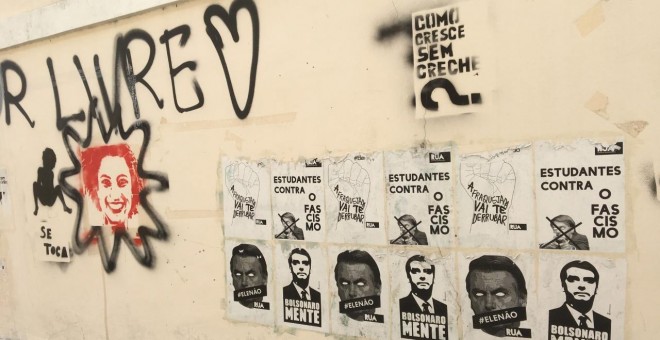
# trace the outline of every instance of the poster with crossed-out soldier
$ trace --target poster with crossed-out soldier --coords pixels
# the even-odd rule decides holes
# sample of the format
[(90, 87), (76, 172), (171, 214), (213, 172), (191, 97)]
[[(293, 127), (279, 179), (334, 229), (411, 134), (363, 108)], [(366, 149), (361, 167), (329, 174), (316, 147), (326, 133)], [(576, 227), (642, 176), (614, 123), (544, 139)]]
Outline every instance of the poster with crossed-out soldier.
[(325, 210), (324, 197), (325, 182), (323, 170), (323, 161), (318, 159), (308, 160), (288, 163), (278, 162), (272, 162), (271, 167), (272, 207), (274, 224), (273, 235), (274, 239), (321, 242), (325, 240), (326, 229), (325, 224)]
[(411, 245), (444, 247), (451, 246), (454, 238), (453, 199), (453, 168), (451, 147), (430, 149), (421, 149), (385, 152), (385, 171), (389, 243), (397, 245)]

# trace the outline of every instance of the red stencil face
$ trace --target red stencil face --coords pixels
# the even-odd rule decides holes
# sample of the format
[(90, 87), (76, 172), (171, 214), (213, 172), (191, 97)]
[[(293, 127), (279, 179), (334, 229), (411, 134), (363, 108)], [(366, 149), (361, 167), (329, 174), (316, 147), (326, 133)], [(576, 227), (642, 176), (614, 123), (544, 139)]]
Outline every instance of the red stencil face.
[(136, 213), (139, 202), (139, 194), (143, 187), (143, 182), (137, 173), (137, 162), (129, 146), (125, 144), (116, 144), (89, 148), (81, 152), (82, 182), (82, 192), (90, 198), (104, 218), (104, 225), (111, 226), (113, 230), (126, 228), (127, 221)]

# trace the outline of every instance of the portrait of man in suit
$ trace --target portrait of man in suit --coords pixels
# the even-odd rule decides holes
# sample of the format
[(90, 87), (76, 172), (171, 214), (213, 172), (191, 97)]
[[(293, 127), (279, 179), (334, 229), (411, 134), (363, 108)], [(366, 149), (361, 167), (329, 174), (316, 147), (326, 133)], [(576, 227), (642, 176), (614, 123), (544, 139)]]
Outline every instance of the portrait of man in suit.
[(286, 299), (307, 300), (305, 301), (319, 302), (322, 300), (319, 292), (309, 286), (310, 275), (311, 271), (311, 257), (305, 249), (301, 248), (295, 248), (290, 252), (288, 260), (289, 267), (292, 277), (291, 283), (283, 288), (283, 297)]
[(414, 255), (407, 260), (405, 267), (407, 276), (411, 289), (410, 293), (405, 297), (400, 299), (400, 312), (406, 312), (423, 313), (427, 314), (444, 315), (446, 316), (447, 308), (445, 304), (437, 300), (432, 298), (433, 288), (435, 276), (435, 266), (431, 263), (422, 255)]
[(611, 321), (612, 320), (592, 310), (599, 283), (599, 274), (597, 270), (590, 262), (577, 260), (568, 263), (560, 270), (560, 279), (565, 295), (565, 303), (561, 306), (555, 309), (549, 310), (549, 331), (552, 335), (554, 329), (556, 330), (557, 326), (562, 326), (578, 328), (582, 330), (593, 330), (601, 332), (607, 332), (609, 337), (611, 330)]
[(401, 233), (396, 239), (390, 241), (391, 244), (406, 245), (428, 245), (428, 241), (427, 237), (425, 233), (417, 229), (417, 227), (421, 222), (417, 222), (413, 216), (405, 214), (398, 218), (395, 217)]
[(435, 325), (428, 325), (428, 322), (420, 322), (419, 327), (425, 331), (420, 334), (428, 334), (422, 338), (443, 339), (447, 339), (447, 333), (446, 323), (447, 313), (447, 306), (443, 303), (433, 298), (433, 290), (435, 275), (435, 265), (429, 261), (422, 255), (414, 255), (407, 260), (405, 267), (406, 273), (411, 289), (409, 294), (399, 300), (401, 331), (401, 338), (418, 339), (414, 332), (410, 332), (410, 328), (406, 327), (407, 320), (414, 319), (409, 313), (433, 315), (438, 316), (438, 318), (433, 318)]
[(550, 220), (550, 225), (555, 235), (554, 239), (547, 243), (541, 245), (541, 248), (546, 249), (580, 250), (589, 250), (589, 243), (588, 239), (585, 235), (581, 234), (576, 231), (577, 226), (573, 219), (569, 216), (565, 215), (559, 215)]

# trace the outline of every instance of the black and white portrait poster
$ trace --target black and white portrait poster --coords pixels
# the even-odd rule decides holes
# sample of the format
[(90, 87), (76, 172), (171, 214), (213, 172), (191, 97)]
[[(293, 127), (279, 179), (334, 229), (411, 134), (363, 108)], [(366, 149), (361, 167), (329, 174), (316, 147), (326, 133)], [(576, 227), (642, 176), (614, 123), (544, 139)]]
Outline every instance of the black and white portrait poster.
[(385, 339), (389, 337), (391, 290), (389, 284), (387, 249), (332, 247), (328, 249), (328, 261), (331, 265), (330, 275), (335, 277), (329, 279), (330, 294), (331, 332), (335, 334), (380, 339)]
[(458, 339), (458, 315), (456, 279), (456, 274), (454, 268), (454, 256), (442, 254), (438, 252), (427, 253), (415, 251), (397, 251), (390, 254), (390, 265), (392, 292), (392, 312), (391, 316), (392, 338), (411, 339), (434, 339), (439, 340)]
[(327, 238), (328, 242), (374, 244), (385, 244), (386, 230), (384, 218), (385, 206), (384, 190), (383, 152), (369, 154), (353, 153), (341, 158), (332, 159), (326, 162), (327, 185), (325, 189), (328, 227)]
[(275, 239), (304, 240), (320, 242), (325, 240), (326, 227), (324, 197), (325, 184), (322, 161), (315, 159), (289, 163), (275, 162), (271, 163), (272, 207), (274, 225), (273, 234)]
[(493, 68), (492, 55), (493, 45), (490, 33), (493, 29), (490, 19), (488, 2), (474, 0), (417, 12), (412, 14), (412, 28), (414, 71), (414, 82), (416, 109), (416, 119), (486, 111), (492, 100), (490, 94), (492, 87)]
[(464, 339), (494, 339), (503, 337), (528, 338), (538, 339), (543, 338), (538, 328), (539, 317), (534, 270), (535, 259), (528, 253), (491, 253), (463, 253), (458, 255), (459, 284), (463, 286), (459, 290), (461, 299), (463, 324), (462, 335)]
[(224, 157), (218, 174), (223, 178), (222, 182), (224, 221), (224, 229), (225, 237), (234, 237), (252, 239), (270, 239), (273, 223), (271, 209), (270, 184), (270, 170), (268, 161), (253, 161)]
[(491, 247), (520, 249), (533, 247), (535, 238), (534, 218), (535, 206), (533, 172), (533, 149), (530, 143), (493, 151), (460, 155), (459, 178), (457, 192), (457, 208), (459, 212), (458, 239), (461, 247)]
[(9, 181), (6, 169), (0, 169), (0, 229), (10, 229), (13, 225), (13, 220), (12, 215), (11, 200), (9, 186)]
[(274, 290), (273, 283), (274, 271), (271, 246), (263, 241), (243, 241), (231, 239), (225, 239), (225, 252), (227, 275), (226, 295), (227, 307), (227, 318), (231, 320), (251, 322), (268, 325), (274, 325)]
[(538, 237), (539, 247), (543, 249), (588, 250), (612, 252), (625, 252), (625, 195), (624, 146), (623, 139), (607, 141), (596, 141), (581, 139), (567, 144), (555, 143), (548, 141), (536, 142), (536, 186)]
[(547, 333), (547, 338), (552, 340), (569, 339), (601, 340), (624, 339), (626, 276), (626, 259), (590, 256), (585, 252), (556, 253), (545, 252), (540, 254), (539, 278), (544, 289), (539, 291), (540, 307), (536, 314), (540, 315), (543, 325), (542, 332)]
[(329, 306), (328, 283), (331, 278), (327, 266), (325, 251), (316, 243), (285, 242), (277, 242), (275, 254), (277, 273), (276, 284), (278, 304), (277, 311), (277, 325), (323, 332), (329, 332)]
[(455, 233), (453, 201), (453, 189), (454, 177), (451, 147), (432, 149), (419, 149), (385, 153), (385, 166), (388, 236), (389, 243), (399, 245), (412, 245), (444, 247), (451, 246)]

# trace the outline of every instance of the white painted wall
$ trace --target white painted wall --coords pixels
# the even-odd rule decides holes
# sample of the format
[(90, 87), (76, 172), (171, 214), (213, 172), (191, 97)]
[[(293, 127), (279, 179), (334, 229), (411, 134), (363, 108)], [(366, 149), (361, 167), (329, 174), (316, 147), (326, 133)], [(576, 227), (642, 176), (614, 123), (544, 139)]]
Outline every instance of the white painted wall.
[[(656, 261), (660, 204), (655, 196), (653, 170), (660, 134), (658, 83), (660, 51), (657, 22), (660, 6), (656, 1), (499, 1), (491, 14), (496, 25), (497, 82), (495, 107), (492, 112), (423, 121), (413, 119), (411, 69), (405, 60), (410, 45), (403, 36), (386, 43), (375, 41), (379, 27), (407, 18), (411, 12), (445, 3), (430, 1), (259, 1), (260, 49), (254, 103), (248, 119), (238, 120), (233, 112), (220, 62), (204, 30), (203, 13), (211, 1), (190, 1), (29, 44), (0, 51), (0, 60), (14, 60), (26, 74), (27, 91), (22, 104), (36, 124), (32, 129), (13, 106), (10, 125), (5, 124), (6, 110), (0, 108), (0, 168), (8, 169), (13, 208), (13, 220), (0, 231), (0, 257), (6, 265), (0, 277), (0, 337), (19, 339), (272, 338), (325, 338), (320, 334), (225, 321), (225, 272), (227, 265), (221, 226), (222, 216), (218, 195), (217, 165), (222, 155), (288, 160), (361, 151), (391, 150), (452, 141), (466, 149), (481, 149), (534, 140), (625, 135), (627, 158), (627, 274), (625, 335), (629, 339), (653, 339), (660, 331), (657, 308), (660, 296), (654, 293), (660, 274)], [(165, 103), (161, 110), (142, 85), (137, 92), (144, 119), (151, 124), (152, 138), (144, 167), (168, 174), (170, 191), (152, 194), (154, 206), (170, 227), (170, 239), (153, 243), (156, 259), (152, 270), (139, 265), (125, 248), (120, 251), (117, 269), (109, 275), (102, 268), (97, 250), (91, 248), (66, 265), (39, 261), (38, 231), (44, 217), (60, 232), (70, 233), (74, 217), (54, 208), (34, 218), (31, 188), (44, 147), (51, 147), (58, 155), (57, 170), (71, 166), (55, 123), (54, 102), (46, 59), (53, 59), (65, 116), (87, 108), (87, 98), (71, 58), (79, 56), (95, 96), (101, 93), (94, 77), (93, 57), (98, 54), (104, 77), (110, 79), (116, 36), (136, 28), (145, 30), (156, 40), (156, 57), (147, 79)], [(64, 7), (31, 7), (2, 20), (2, 38), (5, 46), (161, 4), (155, 1), (138, 8), (115, 2), (111, 3), (121, 14), (68, 1)], [(172, 44), (174, 62), (197, 61), (197, 70), (183, 72), (177, 79), (178, 99), (187, 106), (196, 102), (190, 81), (196, 79), (206, 95), (203, 108), (183, 114), (174, 108), (165, 47), (157, 41), (164, 30), (190, 24), (191, 38), (184, 47)], [(245, 95), (249, 48), (232, 47), (227, 50), (240, 97)], [(55, 17), (74, 5), (76, 14), (95, 19), (61, 26)], [(621, 124), (640, 120), (649, 124), (636, 135), (621, 130)], [(144, 64), (147, 51), (137, 43), (132, 52), (135, 65)], [(606, 97), (606, 105), (597, 110), (588, 104), (597, 92)], [(120, 104), (128, 111), (133, 106), (124, 87)], [(16, 93), (18, 81), (13, 75), (8, 81), (11, 93)], [(239, 16), (240, 29), (250, 31), (244, 17)], [(591, 13), (585, 30), (582, 19), (585, 13)], [(71, 123), (76, 130), (84, 130), (84, 123)], [(125, 121), (136, 120), (127, 113)]]
[(25, 1), (3, 1), (0, 5), (0, 29), (3, 33), (0, 37), (0, 49), (44, 38), (102, 22), (113, 20), (155, 7), (176, 2), (178, 0), (148, 0), (132, 1), (128, 0), (108, 1), (78, 0), (29, 0)]

